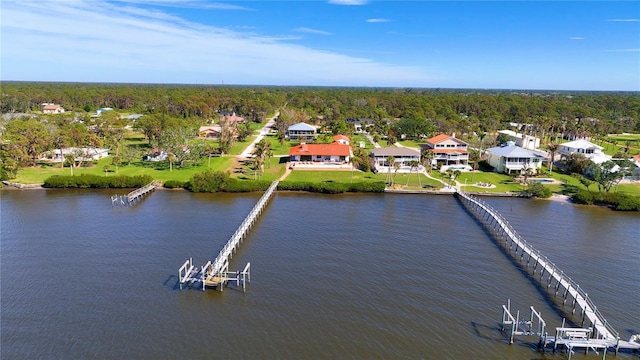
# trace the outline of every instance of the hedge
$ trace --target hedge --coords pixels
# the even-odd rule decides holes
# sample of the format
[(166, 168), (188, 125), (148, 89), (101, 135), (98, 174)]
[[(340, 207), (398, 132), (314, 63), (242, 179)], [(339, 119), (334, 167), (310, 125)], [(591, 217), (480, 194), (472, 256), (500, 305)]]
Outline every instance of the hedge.
[(304, 191), (328, 194), (338, 194), (346, 192), (375, 192), (380, 193), (385, 191), (385, 182), (363, 182), (349, 183), (319, 182), (321, 183), (313, 182), (298, 182), (284, 181), (279, 183), (278, 188), (279, 190), (300, 191)]
[(150, 175), (123, 176), (125, 175), (108, 177), (91, 174), (82, 174), (78, 176), (55, 175), (46, 179), (43, 186), (46, 188), (136, 188), (141, 187), (150, 183), (154, 180)]
[(598, 205), (607, 206), (619, 211), (640, 211), (640, 198), (622, 193), (597, 192), (585, 190), (581, 190), (571, 196), (572, 201), (579, 204)]

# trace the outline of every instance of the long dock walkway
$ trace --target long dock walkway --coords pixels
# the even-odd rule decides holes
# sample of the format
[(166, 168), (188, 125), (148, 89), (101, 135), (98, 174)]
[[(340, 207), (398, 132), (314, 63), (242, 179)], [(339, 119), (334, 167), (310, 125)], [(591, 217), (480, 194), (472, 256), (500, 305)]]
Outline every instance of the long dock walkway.
[[(582, 317), (583, 327), (585, 320), (589, 321), (592, 331), (589, 338), (582, 337), (579, 342), (564, 341), (563, 336), (556, 336), (555, 342), (565, 345), (569, 348), (575, 346), (586, 348), (593, 348), (614, 347), (617, 351), (621, 344), (618, 334), (609, 323), (581, 287), (561, 270), (551, 261), (522, 238), (498, 212), (482, 201), (461, 191), (457, 191), (455, 195), (471, 215), (475, 217), (494, 237), (503, 248), (508, 253), (536, 278), (542, 286), (546, 285), (548, 291), (553, 287), (552, 293), (556, 296), (561, 295), (565, 306), (569, 297), (572, 299), (572, 315), (579, 309)], [(571, 331), (563, 328), (560, 335), (565, 335)]]
[(112, 205), (133, 205), (136, 201), (140, 200), (143, 196), (153, 191), (158, 187), (160, 183), (156, 181), (154, 181), (140, 188), (134, 190), (123, 196), (115, 195), (111, 196)]
[(208, 287), (215, 287), (219, 286), (222, 292), (225, 283), (229, 281), (235, 281), (238, 286), (241, 282), (244, 290), (246, 281), (250, 281), (250, 263), (247, 263), (243, 271), (229, 272), (229, 260), (236, 251), (242, 241), (245, 237), (248, 231), (254, 224), (262, 213), (277, 188), (279, 181), (275, 180), (265, 192), (219, 253), (213, 261), (209, 261), (203, 266), (199, 270), (193, 266), (193, 262), (191, 258), (186, 261), (179, 269), (179, 275), (180, 287), (186, 284), (190, 284), (196, 282), (200, 282), (204, 291)]

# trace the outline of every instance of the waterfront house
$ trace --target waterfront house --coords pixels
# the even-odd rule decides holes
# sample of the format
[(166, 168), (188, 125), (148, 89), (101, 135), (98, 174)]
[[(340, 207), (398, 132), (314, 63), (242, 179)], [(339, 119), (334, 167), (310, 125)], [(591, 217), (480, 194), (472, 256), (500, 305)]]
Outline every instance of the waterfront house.
[(518, 146), (522, 148), (532, 150), (539, 149), (540, 145), (540, 139), (534, 136), (527, 135), (510, 130), (499, 130), (498, 133), (504, 135), (508, 141), (512, 141)]
[(293, 147), (289, 151), (289, 159), (292, 163), (305, 162), (337, 164), (349, 163), (351, 155), (351, 146), (335, 142), (330, 144), (312, 144), (302, 143)]
[(311, 140), (315, 138), (317, 131), (316, 127), (311, 125), (301, 122), (290, 126), (287, 131), (287, 137), (291, 140)]
[[(399, 167), (399, 172), (409, 172), (411, 168), (410, 161), (420, 161), (420, 152), (414, 149), (403, 147), (387, 147), (385, 148), (377, 148), (371, 150), (371, 156), (373, 159), (374, 168), (379, 172), (385, 172), (389, 170), (388, 157), (394, 157), (394, 167), (397, 163)], [(391, 170), (395, 172), (395, 169)]]
[(599, 164), (608, 161), (612, 159), (612, 157), (603, 153), (602, 151), (602, 147), (592, 143), (590, 141), (583, 139), (577, 140), (561, 144), (558, 152), (561, 156), (561, 158), (565, 158), (572, 154), (579, 154), (584, 156), (588, 158), (593, 162)]
[(45, 114), (51, 114), (64, 113), (65, 109), (59, 105), (51, 103), (45, 103), (41, 105), (42, 107), (42, 112)]
[(198, 136), (206, 138), (216, 138), (220, 135), (221, 131), (222, 130), (220, 125), (216, 124), (217, 125), (205, 126), (201, 126), (198, 131)]
[(487, 150), (487, 163), (495, 169), (493, 171), (508, 174), (520, 174), (528, 169), (532, 169), (537, 172), (542, 167), (542, 156), (530, 151), (517, 146), (515, 143), (510, 141), (498, 147), (494, 147)]
[(44, 153), (41, 158), (41, 160), (56, 163), (64, 162), (66, 155), (70, 154), (74, 154), (77, 161), (94, 161), (99, 160), (108, 156), (109, 149), (103, 148), (81, 148), (71, 147), (69, 148), (55, 149)]
[(428, 139), (426, 144), (421, 144), (421, 151), (426, 151), (434, 153), (430, 164), (432, 167), (439, 168), (453, 166), (459, 167), (462, 170), (472, 170), (468, 165), (469, 154), (468, 153), (468, 144), (465, 142), (450, 135), (444, 134), (440, 134)]
[(333, 138), (334, 142), (345, 145), (350, 145), (350, 139), (346, 136), (340, 134), (333, 136)]

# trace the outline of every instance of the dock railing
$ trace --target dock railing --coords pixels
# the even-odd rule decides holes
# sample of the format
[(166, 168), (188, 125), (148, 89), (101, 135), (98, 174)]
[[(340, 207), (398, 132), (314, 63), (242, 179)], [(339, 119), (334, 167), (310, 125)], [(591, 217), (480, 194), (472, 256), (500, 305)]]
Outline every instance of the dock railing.
[[(595, 316), (594, 328), (598, 329), (597, 335), (609, 341), (619, 341), (619, 335), (615, 329), (609, 324), (602, 314), (597, 308), (586, 292), (572, 279), (568, 276), (554, 263), (520, 236), (504, 217), (500, 213), (484, 202), (472, 196), (461, 191), (457, 191), (456, 194), (458, 198), (475, 205), (474, 210), (470, 212), (476, 215), (479, 221), (484, 221), (478, 211), (479, 210), (484, 212), (494, 219), (500, 226), (508, 237), (532, 258), (545, 267), (550, 276), (558, 275), (560, 278), (559, 282), (568, 289), (574, 289), (576, 293), (574, 299), (581, 298), (589, 309), (583, 309), (583, 311), (591, 310)], [(617, 345), (614, 342), (610, 345)]]

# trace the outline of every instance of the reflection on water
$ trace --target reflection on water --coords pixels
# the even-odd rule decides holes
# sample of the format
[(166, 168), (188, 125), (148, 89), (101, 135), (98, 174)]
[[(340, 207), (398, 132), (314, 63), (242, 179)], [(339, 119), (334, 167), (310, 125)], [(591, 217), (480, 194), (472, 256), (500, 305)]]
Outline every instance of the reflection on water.
[[(537, 354), (534, 338), (519, 339), (511, 347), (499, 331), (500, 307), (510, 297), (515, 308), (525, 311), (531, 304), (540, 311), (551, 329), (563, 320), (543, 292), (523, 275), (451, 196), (369, 195), (326, 196), (289, 193), (278, 193), (232, 261), (233, 270), (252, 263), (252, 281), (245, 293), (230, 286), (224, 292), (177, 289), (177, 268), (190, 256), (199, 265), (213, 258), (261, 195), (193, 194), (181, 191), (157, 191), (134, 207), (111, 207), (108, 191), (3, 191), (1, 205), (1, 353), (3, 358), (405, 358), (496, 359), (565, 358), (565, 354)], [(640, 332), (640, 290), (638, 216), (548, 201), (487, 199), (520, 233), (586, 289), (601, 311), (625, 339), (633, 332)]]

